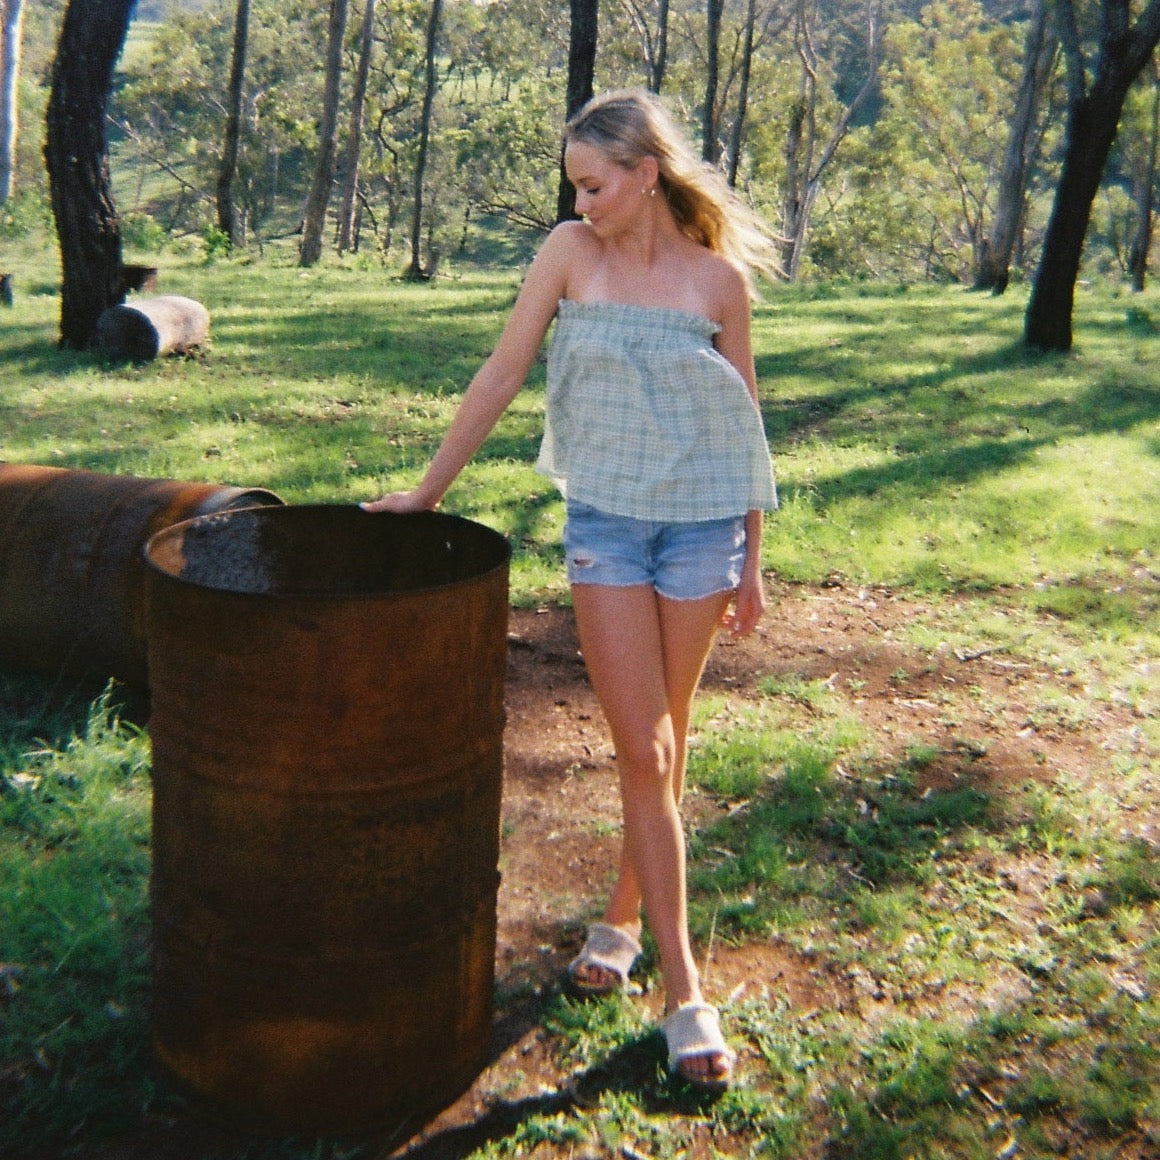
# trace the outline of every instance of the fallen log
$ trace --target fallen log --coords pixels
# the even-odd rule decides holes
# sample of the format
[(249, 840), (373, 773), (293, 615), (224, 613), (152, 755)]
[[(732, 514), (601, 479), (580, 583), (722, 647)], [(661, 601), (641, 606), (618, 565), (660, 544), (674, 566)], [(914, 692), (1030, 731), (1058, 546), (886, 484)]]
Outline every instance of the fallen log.
[(165, 295), (110, 307), (98, 319), (96, 337), (97, 349), (114, 358), (149, 360), (166, 355), (184, 353), (208, 343), (210, 322), (208, 310), (198, 301), (175, 295)]

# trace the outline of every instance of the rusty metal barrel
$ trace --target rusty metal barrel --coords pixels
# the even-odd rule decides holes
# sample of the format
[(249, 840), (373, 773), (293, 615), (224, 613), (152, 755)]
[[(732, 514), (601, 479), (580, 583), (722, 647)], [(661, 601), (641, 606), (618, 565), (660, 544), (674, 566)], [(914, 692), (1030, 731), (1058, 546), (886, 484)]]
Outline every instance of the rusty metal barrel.
[(141, 688), (147, 683), (143, 551), (150, 537), (165, 527), (199, 515), (254, 505), (279, 505), (283, 501), (266, 489), (145, 478), (35, 465), (0, 463), (0, 667), (47, 673), (83, 673), (116, 677)]
[(355, 507), (294, 505), (203, 516), (160, 532), (147, 546), (154, 797), (152, 905), (154, 925), (153, 1043), (164, 1069), (219, 1108), (284, 1132), (343, 1133), (379, 1128), (444, 1108), (468, 1087), (487, 1061), (492, 1024), (510, 550), (503, 536), (473, 521), (443, 514), (371, 515)]

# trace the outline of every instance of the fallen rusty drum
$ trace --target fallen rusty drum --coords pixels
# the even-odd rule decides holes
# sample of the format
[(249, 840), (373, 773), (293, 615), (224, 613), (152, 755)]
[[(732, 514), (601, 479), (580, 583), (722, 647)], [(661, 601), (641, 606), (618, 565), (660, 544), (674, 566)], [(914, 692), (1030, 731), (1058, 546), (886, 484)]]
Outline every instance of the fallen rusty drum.
[(144, 547), (152, 535), (166, 527), (199, 515), (254, 505), (281, 505), (281, 499), (265, 489), (144, 478), (35, 465), (0, 463), (0, 667), (58, 675), (64, 673), (115, 677), (143, 689), (147, 682), (144, 596), (145, 580)]
[(443, 514), (371, 515), (355, 507), (293, 505), (203, 517), (164, 530), (148, 545), (154, 804), (152, 904), (154, 928), (153, 1043), (162, 1067), (217, 1107), (283, 1131), (355, 1133), (441, 1109), (467, 1088), (486, 1062), (492, 1024), (510, 550), (502, 535), (471, 521)]

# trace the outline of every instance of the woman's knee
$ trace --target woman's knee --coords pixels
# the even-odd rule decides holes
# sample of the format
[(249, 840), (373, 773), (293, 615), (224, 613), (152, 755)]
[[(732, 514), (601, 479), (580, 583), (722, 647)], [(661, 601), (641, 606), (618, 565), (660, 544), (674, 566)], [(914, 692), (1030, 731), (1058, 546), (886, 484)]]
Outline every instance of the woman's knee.
[(616, 739), (616, 757), (622, 780), (629, 784), (638, 785), (643, 789), (649, 789), (655, 786), (665, 787), (670, 783), (676, 766), (676, 747), (672, 734), (659, 736), (651, 734)]

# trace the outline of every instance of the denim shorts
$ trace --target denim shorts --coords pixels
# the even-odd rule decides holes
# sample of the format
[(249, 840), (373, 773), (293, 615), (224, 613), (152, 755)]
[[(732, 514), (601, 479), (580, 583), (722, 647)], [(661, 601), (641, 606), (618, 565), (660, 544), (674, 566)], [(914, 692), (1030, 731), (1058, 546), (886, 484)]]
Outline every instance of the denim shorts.
[(674, 600), (694, 600), (738, 588), (746, 552), (745, 516), (689, 522), (658, 522), (609, 514), (578, 501), (568, 500), (564, 542), (569, 581), (574, 584), (592, 584), (618, 587), (652, 585), (659, 594)]

